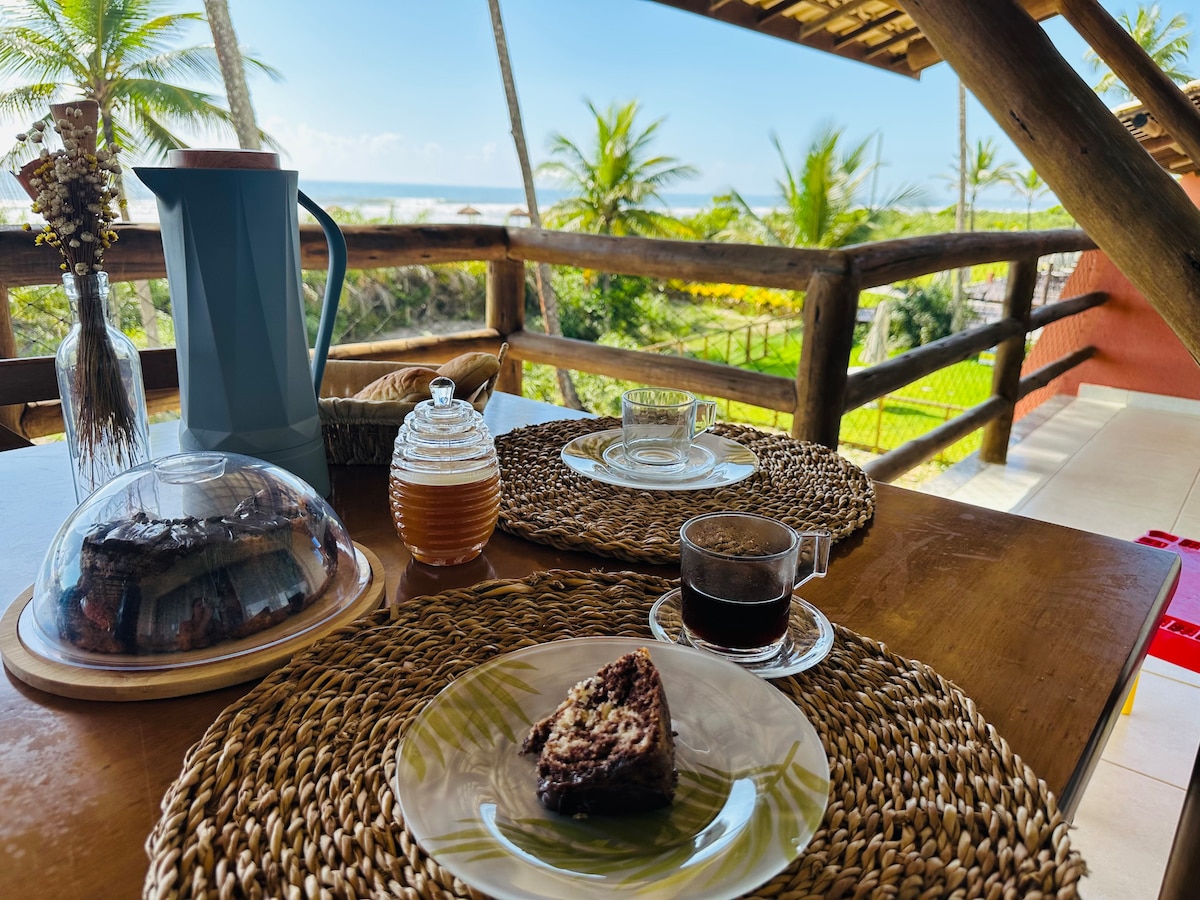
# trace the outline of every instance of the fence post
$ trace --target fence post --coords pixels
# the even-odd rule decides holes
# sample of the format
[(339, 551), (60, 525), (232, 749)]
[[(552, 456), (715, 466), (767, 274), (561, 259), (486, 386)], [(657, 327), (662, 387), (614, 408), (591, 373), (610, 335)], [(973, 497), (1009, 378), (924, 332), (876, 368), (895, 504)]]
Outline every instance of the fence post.
[(797, 396), (792, 428), (793, 437), (837, 448), (843, 409), (849, 359), (852, 346), (858, 301), (858, 276), (847, 271), (840, 272), (816, 271), (807, 285), (804, 306), (804, 335), (796, 382)]
[(1009, 270), (1006, 292), (1002, 309), (1002, 317), (1017, 319), (1022, 325), (1022, 331), (998, 345), (994, 365), (992, 394), (1005, 402), (1005, 408), (1001, 415), (987, 424), (983, 430), (980, 453), (980, 460), (989, 463), (1005, 464), (1016, 404), (1018, 399), (1020, 377), (1025, 355), (1025, 346), (1030, 324), (1031, 307), (1036, 285), (1038, 260), (1035, 256), (1012, 261)]
[[(525, 263), (520, 260), (501, 259), (489, 261), (487, 267), (486, 298), (486, 326), (497, 330), (503, 339), (524, 329), (525, 313)], [(522, 361), (510, 353), (504, 362), (496, 384), (498, 390), (520, 396), (522, 392)]]

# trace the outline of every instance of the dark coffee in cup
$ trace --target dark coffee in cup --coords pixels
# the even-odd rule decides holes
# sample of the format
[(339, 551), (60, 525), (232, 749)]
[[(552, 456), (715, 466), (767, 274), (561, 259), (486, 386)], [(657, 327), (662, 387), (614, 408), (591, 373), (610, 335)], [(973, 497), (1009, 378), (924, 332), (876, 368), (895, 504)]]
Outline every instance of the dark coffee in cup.
[(739, 595), (732, 600), (709, 594), (684, 581), (681, 586), (681, 601), (683, 624), (692, 635), (707, 643), (741, 651), (750, 651), (769, 646), (780, 640), (786, 632), (790, 615), (791, 599), (790, 587), (778, 596), (764, 600), (757, 599), (763, 591), (748, 590), (735, 592)]
[(798, 563), (805, 548), (805, 578), (824, 573), (830, 539), (827, 532), (799, 534), (782, 522), (752, 513), (711, 513), (688, 520), (681, 529), (681, 578), (680, 601), (684, 641), (739, 662), (754, 663), (770, 659), (781, 651), (789, 628), (793, 589), (798, 582)]

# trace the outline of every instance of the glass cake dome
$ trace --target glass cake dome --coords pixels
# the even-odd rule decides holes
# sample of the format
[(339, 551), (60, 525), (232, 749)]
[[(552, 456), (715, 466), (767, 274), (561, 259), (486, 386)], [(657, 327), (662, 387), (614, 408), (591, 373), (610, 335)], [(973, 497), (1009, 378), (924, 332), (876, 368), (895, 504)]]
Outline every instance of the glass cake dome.
[(73, 512), (53, 539), (34, 586), (32, 599), (17, 627), (28, 649), (52, 661), (99, 669), (173, 668), (240, 655), (293, 638), (336, 616), (363, 592), (371, 573), (334, 510), (308, 484), (279, 467), (248, 456), (215, 452), (186, 452), (158, 459), (126, 471), (98, 489)]

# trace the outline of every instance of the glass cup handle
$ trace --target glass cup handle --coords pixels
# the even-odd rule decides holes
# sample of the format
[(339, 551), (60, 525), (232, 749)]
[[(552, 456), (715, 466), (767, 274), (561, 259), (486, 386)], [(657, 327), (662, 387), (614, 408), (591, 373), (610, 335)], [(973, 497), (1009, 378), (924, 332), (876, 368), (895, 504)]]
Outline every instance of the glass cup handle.
[(827, 530), (817, 530), (798, 533), (800, 541), (795, 587), (799, 587), (814, 577), (822, 577), (826, 575), (832, 542), (831, 533)]
[(696, 412), (695, 427), (693, 433), (693, 438), (713, 427), (716, 423), (717, 401), (702, 400), (696, 399), (695, 404)]

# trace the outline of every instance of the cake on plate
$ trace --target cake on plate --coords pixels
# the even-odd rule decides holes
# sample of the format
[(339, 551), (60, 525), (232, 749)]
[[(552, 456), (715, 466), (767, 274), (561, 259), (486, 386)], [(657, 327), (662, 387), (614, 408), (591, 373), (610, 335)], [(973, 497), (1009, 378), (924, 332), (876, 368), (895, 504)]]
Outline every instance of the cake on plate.
[(566, 698), (551, 715), (535, 724), (524, 742), (521, 753), (537, 755), (537, 796), (543, 807), (567, 815), (624, 813), (658, 808), (672, 803), (677, 776), (670, 712), (659, 674), (645, 648), (639, 648), (602, 667), (595, 675), (572, 686)]

